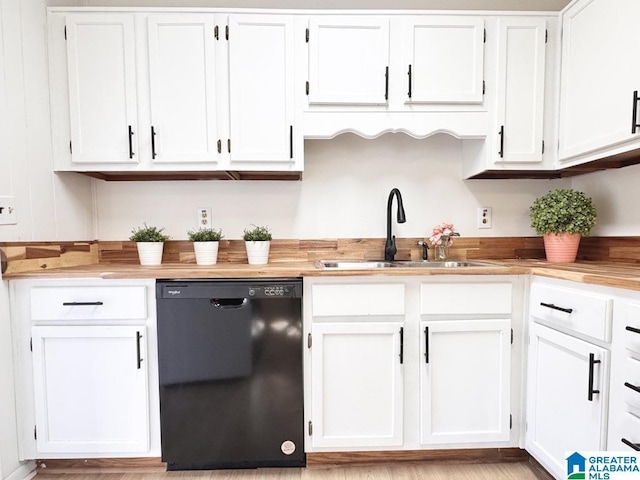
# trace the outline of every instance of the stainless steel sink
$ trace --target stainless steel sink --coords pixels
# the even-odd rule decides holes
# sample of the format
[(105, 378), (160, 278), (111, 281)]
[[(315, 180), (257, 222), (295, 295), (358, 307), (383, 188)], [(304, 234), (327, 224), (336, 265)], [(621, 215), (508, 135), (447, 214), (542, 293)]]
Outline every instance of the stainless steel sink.
[(317, 268), (330, 269), (350, 270), (369, 269), (400, 268), (451, 268), (474, 267), (500, 267), (502, 266), (487, 262), (467, 261), (447, 261), (443, 262), (425, 261), (394, 261), (372, 260), (319, 260), (314, 263)]

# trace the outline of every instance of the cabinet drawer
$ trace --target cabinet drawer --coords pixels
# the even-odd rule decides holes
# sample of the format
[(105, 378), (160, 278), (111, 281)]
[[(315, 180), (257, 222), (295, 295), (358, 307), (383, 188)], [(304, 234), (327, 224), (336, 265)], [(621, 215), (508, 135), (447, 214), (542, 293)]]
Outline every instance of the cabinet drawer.
[(612, 299), (602, 295), (561, 287), (533, 284), (531, 288), (530, 303), (530, 313), (535, 319), (573, 331), (601, 340), (609, 342), (611, 338)]
[(31, 289), (30, 301), (31, 305), (31, 318), (35, 321), (78, 320), (117, 320), (122, 319), (141, 320), (147, 318), (146, 292), (144, 286), (90, 286), (76, 287), (63, 286), (59, 287), (35, 287)]
[(622, 412), (617, 422), (618, 426), (613, 438), (609, 438), (608, 450), (620, 451), (635, 450), (628, 444), (631, 443), (640, 446), (640, 418), (632, 413), (628, 412)]
[(423, 283), (420, 287), (420, 314), (510, 314), (512, 309), (512, 283), (473, 283)]
[(355, 316), (378, 315), (404, 315), (405, 305), (404, 285), (400, 284), (333, 284), (331, 285), (314, 285), (312, 291), (312, 308), (314, 316)]
[(631, 357), (627, 357), (624, 366), (623, 379), (624, 383), (623, 392), (623, 396), (625, 403), (640, 411), (640, 360)]
[(626, 349), (639, 355), (640, 355), (640, 304), (632, 303), (629, 305), (626, 319), (624, 336), (625, 340), (624, 341)]

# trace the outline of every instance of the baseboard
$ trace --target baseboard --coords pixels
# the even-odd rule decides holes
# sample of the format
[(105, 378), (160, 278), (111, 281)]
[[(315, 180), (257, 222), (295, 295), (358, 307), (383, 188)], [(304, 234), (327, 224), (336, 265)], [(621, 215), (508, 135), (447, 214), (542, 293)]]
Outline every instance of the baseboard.
[(530, 466), (531, 470), (535, 472), (536, 476), (539, 480), (554, 480), (554, 478), (537, 460), (530, 456), (529, 461)]
[(387, 451), (345, 452), (317, 452), (307, 453), (307, 465), (339, 465), (343, 464), (356, 465), (361, 465), (390, 462), (428, 462), (448, 464), (498, 463), (515, 462), (527, 462), (530, 457), (526, 451), (518, 448), (488, 448), (486, 449), (453, 449), (431, 450)]
[(4, 480), (28, 480), (32, 478), (36, 475), (36, 461), (28, 461), (23, 463), (13, 472)]
[(83, 473), (157, 473), (166, 471), (166, 464), (159, 458), (154, 457), (146, 458), (141, 457), (139, 458), (106, 458), (76, 459), (43, 459), (37, 460), (37, 471), (46, 471), (50, 473), (60, 474), (72, 472)]

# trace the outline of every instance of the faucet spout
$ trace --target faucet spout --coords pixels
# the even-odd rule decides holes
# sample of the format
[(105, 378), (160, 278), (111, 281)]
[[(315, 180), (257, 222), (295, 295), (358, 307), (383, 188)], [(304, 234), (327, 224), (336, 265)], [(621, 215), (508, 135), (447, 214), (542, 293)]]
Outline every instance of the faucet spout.
[(393, 198), (396, 197), (397, 201), (397, 223), (406, 223), (406, 218), (401, 195), (399, 189), (393, 188), (389, 194), (387, 208), (387, 233), (385, 245), (385, 261), (393, 261), (397, 250), (395, 240), (395, 235), (392, 235), (392, 229), (391, 214)]

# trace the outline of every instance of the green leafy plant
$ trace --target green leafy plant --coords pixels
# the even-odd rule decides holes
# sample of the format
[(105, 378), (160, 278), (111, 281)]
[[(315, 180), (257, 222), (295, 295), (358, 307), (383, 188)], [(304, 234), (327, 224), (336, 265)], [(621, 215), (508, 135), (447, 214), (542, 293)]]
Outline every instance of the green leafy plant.
[(135, 242), (163, 242), (167, 241), (170, 237), (162, 233), (164, 231), (164, 227), (159, 229), (154, 226), (147, 226), (145, 222), (143, 227), (139, 227), (132, 230), (132, 234), (129, 239)]
[(198, 230), (191, 230), (187, 232), (188, 239), (193, 242), (199, 242), (220, 241), (224, 237), (221, 228), (217, 230), (213, 228), (202, 228)]
[(595, 223), (597, 212), (591, 198), (587, 196), (582, 192), (571, 189), (556, 189), (536, 199), (530, 208), (531, 227), (535, 229), (537, 234), (560, 234), (567, 233), (588, 236)]
[(244, 232), (243, 239), (246, 241), (268, 241), (272, 240), (272, 235), (268, 226), (257, 226), (252, 224), (253, 228), (245, 229)]

